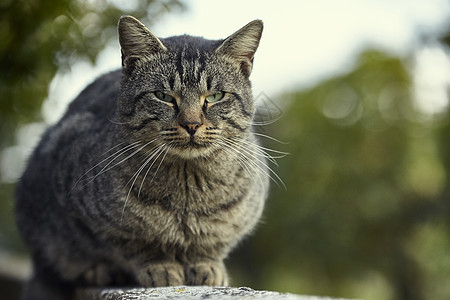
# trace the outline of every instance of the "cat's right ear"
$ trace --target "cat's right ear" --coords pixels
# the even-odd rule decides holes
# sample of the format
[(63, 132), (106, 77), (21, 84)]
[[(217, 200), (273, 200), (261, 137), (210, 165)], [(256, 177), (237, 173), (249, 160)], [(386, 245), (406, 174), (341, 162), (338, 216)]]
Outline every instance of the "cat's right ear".
[(167, 48), (162, 43), (145, 25), (135, 18), (131, 16), (122, 16), (119, 21), (118, 25), (119, 41), (121, 46), (122, 58), (122, 63), (123, 69), (131, 70), (138, 61), (149, 57), (159, 52), (167, 51)]

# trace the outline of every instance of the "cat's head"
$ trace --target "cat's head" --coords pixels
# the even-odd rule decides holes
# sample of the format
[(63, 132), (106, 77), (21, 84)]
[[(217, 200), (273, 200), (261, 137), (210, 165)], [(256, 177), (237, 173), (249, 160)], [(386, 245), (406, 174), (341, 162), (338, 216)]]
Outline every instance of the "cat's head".
[(117, 112), (126, 134), (130, 139), (140, 141), (144, 143), (153, 141), (150, 145), (162, 145), (166, 148), (170, 148), (169, 153), (186, 158), (209, 155), (246, 136), (250, 129), (254, 112), (253, 100), (249, 78), (252, 68), (254, 55), (259, 43), (263, 28), (261, 20), (251, 22), (224, 40), (210, 40), (186, 35), (161, 39), (157, 37), (136, 19), (130, 16), (125, 16), (120, 19), (118, 27), (120, 44), (122, 51), (123, 79)]

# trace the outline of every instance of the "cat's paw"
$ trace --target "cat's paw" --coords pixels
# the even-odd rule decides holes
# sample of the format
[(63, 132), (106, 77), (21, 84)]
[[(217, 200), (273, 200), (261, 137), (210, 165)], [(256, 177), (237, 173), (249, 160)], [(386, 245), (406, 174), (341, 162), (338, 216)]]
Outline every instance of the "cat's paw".
[(81, 279), (82, 283), (89, 286), (105, 286), (110, 285), (114, 282), (113, 278), (112, 273), (109, 267), (105, 264), (99, 264), (94, 266), (88, 270), (84, 273)]
[(157, 263), (151, 264), (140, 270), (137, 276), (137, 279), (140, 284), (146, 287), (155, 287), (172, 286), (176, 286), (185, 284), (185, 279), (183, 266), (181, 264), (174, 262), (166, 262), (162, 263)]
[(188, 285), (197, 285), (220, 286), (228, 286), (228, 278), (223, 262), (197, 262), (199, 263), (189, 264), (185, 270), (186, 281)]

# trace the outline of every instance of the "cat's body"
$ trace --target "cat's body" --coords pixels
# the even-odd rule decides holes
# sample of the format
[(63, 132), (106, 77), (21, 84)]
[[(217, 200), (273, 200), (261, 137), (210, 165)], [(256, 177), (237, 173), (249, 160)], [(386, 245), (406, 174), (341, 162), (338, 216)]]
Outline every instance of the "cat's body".
[(268, 175), (263, 154), (258, 147), (251, 126), (254, 111), (250, 85), (248, 78), (262, 29), (261, 21), (252, 22), (222, 42), (187, 36), (158, 39), (133, 17), (123, 17), (119, 24), (120, 41), (122, 46), (123, 70), (105, 75), (85, 89), (71, 105), (62, 120), (46, 132), (32, 156), (17, 189), (16, 213), (19, 227), (30, 249), (34, 265), (34, 275), (25, 293), (25, 299), (70, 299), (74, 286), (129, 285), (157, 286), (174, 285), (226, 285), (228, 281), (223, 261), (231, 249), (255, 226), (262, 212), (268, 188)]

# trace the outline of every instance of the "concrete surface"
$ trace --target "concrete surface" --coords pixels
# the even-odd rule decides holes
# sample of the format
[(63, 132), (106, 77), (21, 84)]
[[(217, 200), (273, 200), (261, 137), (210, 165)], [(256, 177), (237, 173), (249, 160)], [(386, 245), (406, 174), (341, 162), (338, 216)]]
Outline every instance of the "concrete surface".
[(331, 300), (337, 298), (333, 298), (310, 296), (303, 296), (285, 293), (281, 293), (269, 291), (260, 291), (245, 287), (220, 287), (198, 286), (179, 286), (178, 287), (146, 288), (116, 289), (115, 288), (107, 289), (85, 289), (77, 292), (76, 300), (121, 300), (174, 299), (185, 299), (189, 300), (208, 299), (230, 300), (231, 299), (262, 299), (267, 300), (271, 299), (278, 300)]

